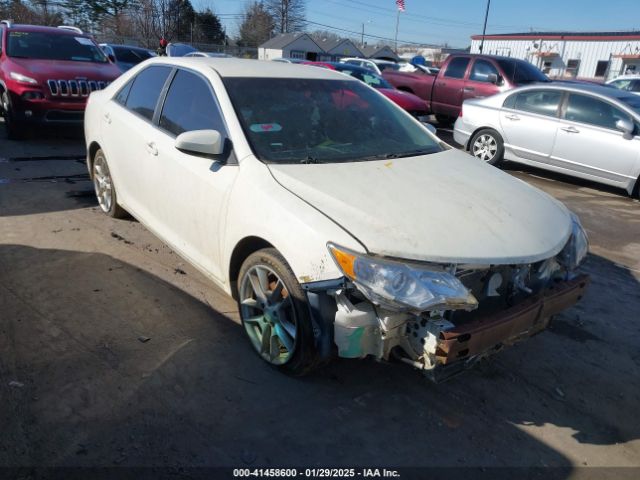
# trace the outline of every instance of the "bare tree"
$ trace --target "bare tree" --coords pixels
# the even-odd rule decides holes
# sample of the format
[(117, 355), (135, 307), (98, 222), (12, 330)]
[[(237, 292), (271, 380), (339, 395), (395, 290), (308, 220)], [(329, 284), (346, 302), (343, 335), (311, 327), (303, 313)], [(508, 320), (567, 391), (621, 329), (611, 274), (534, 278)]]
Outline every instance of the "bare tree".
[(273, 34), (275, 27), (275, 20), (266, 9), (263, 3), (254, 0), (245, 4), (243, 20), (239, 27), (239, 36), (238, 43), (242, 46), (257, 47), (269, 39)]
[(305, 13), (306, 7), (306, 0), (265, 0), (264, 5), (267, 12), (269, 12), (275, 21), (276, 31), (283, 33), (289, 33), (303, 30), (306, 23), (306, 17)]

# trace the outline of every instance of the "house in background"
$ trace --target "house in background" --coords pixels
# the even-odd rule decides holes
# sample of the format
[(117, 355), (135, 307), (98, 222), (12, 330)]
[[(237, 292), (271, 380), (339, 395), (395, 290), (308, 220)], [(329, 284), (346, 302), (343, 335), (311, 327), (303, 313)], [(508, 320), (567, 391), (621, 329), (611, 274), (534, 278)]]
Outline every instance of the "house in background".
[(333, 38), (329, 39), (325, 38), (323, 39), (317, 39), (316, 42), (324, 51), (319, 57), (319, 61), (339, 61), (340, 58), (347, 57), (364, 57), (362, 52), (350, 39), (335, 39)]
[(317, 61), (319, 56), (325, 53), (323, 49), (306, 33), (288, 33), (277, 35), (258, 47), (258, 58), (261, 60), (272, 60), (278, 58), (292, 58), (313, 61)]
[(388, 46), (375, 46), (365, 45), (361, 50), (365, 58), (377, 59), (394, 61), (396, 62), (400, 60), (400, 57)]
[(313, 61), (338, 61), (343, 57), (358, 57), (399, 61), (400, 57), (388, 46), (364, 46), (360, 49), (350, 39), (322, 39), (314, 40), (309, 34), (298, 32), (277, 35), (258, 47), (258, 59), (263, 60), (273, 60), (279, 58), (289, 58)]
[[(626, 73), (640, 73), (640, 32), (636, 31), (616, 32), (538, 32), (485, 35), (482, 53), (487, 54), (507, 56), (526, 60), (535, 65), (552, 78), (583, 78), (604, 81)], [(471, 53), (480, 53), (481, 34), (472, 37)]]

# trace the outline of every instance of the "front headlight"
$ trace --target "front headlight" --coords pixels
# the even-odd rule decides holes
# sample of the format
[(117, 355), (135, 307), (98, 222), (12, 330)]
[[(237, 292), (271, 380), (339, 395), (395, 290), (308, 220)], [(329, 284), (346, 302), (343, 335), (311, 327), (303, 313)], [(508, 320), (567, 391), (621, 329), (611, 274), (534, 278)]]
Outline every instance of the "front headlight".
[(371, 302), (393, 310), (408, 310), (418, 312), (430, 310), (475, 309), (478, 304), (476, 299), (455, 276), (443, 269), (430, 268), (381, 259), (372, 256), (359, 254), (333, 244), (329, 243), (328, 248), (337, 264), (342, 271)]
[(36, 85), (38, 84), (37, 80), (17, 72), (10, 72), (10, 74), (9, 74), (12, 79), (22, 83), (24, 83)]
[(582, 226), (578, 217), (573, 213), (571, 213), (572, 225), (572, 233), (568, 242), (558, 256), (558, 261), (569, 270), (573, 270), (579, 266), (587, 255), (588, 253), (589, 243), (587, 234)]

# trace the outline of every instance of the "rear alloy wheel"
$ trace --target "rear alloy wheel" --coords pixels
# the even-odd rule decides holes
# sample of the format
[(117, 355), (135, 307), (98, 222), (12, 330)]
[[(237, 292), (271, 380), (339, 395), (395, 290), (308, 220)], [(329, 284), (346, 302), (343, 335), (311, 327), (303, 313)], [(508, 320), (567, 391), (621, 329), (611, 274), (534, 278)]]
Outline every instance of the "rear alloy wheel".
[(1, 98), (5, 129), (8, 140), (18, 140), (23, 139), (25, 135), (24, 128), (16, 120), (13, 111), (9, 95), (7, 91), (3, 91)]
[(96, 197), (101, 210), (108, 215), (114, 218), (126, 218), (127, 212), (117, 204), (117, 195), (106, 159), (101, 149), (95, 153), (92, 170), (92, 176)]
[(484, 129), (475, 134), (470, 143), (470, 153), (475, 157), (491, 165), (497, 166), (502, 160), (504, 151), (503, 141), (500, 135), (496, 132), (492, 130)]
[(238, 279), (238, 303), (243, 326), (255, 351), (269, 364), (288, 373), (299, 375), (305, 374), (314, 367), (316, 357), (309, 311), (305, 294), (283, 257), (275, 249), (269, 248), (254, 253), (248, 257), (242, 265)]

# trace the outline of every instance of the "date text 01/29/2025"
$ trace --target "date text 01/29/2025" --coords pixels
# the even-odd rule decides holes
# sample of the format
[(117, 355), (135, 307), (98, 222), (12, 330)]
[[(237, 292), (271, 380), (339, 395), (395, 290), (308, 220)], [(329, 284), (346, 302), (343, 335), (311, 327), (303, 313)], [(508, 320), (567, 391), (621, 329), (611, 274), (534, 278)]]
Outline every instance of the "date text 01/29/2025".
[(308, 468), (303, 470), (299, 470), (294, 468), (255, 468), (253, 469), (244, 468), (233, 470), (233, 478), (247, 477), (268, 478), (294, 478), (296, 477), (309, 478), (401, 478), (399, 472), (394, 470), (375, 468), (364, 468), (360, 469), (346, 468)]

